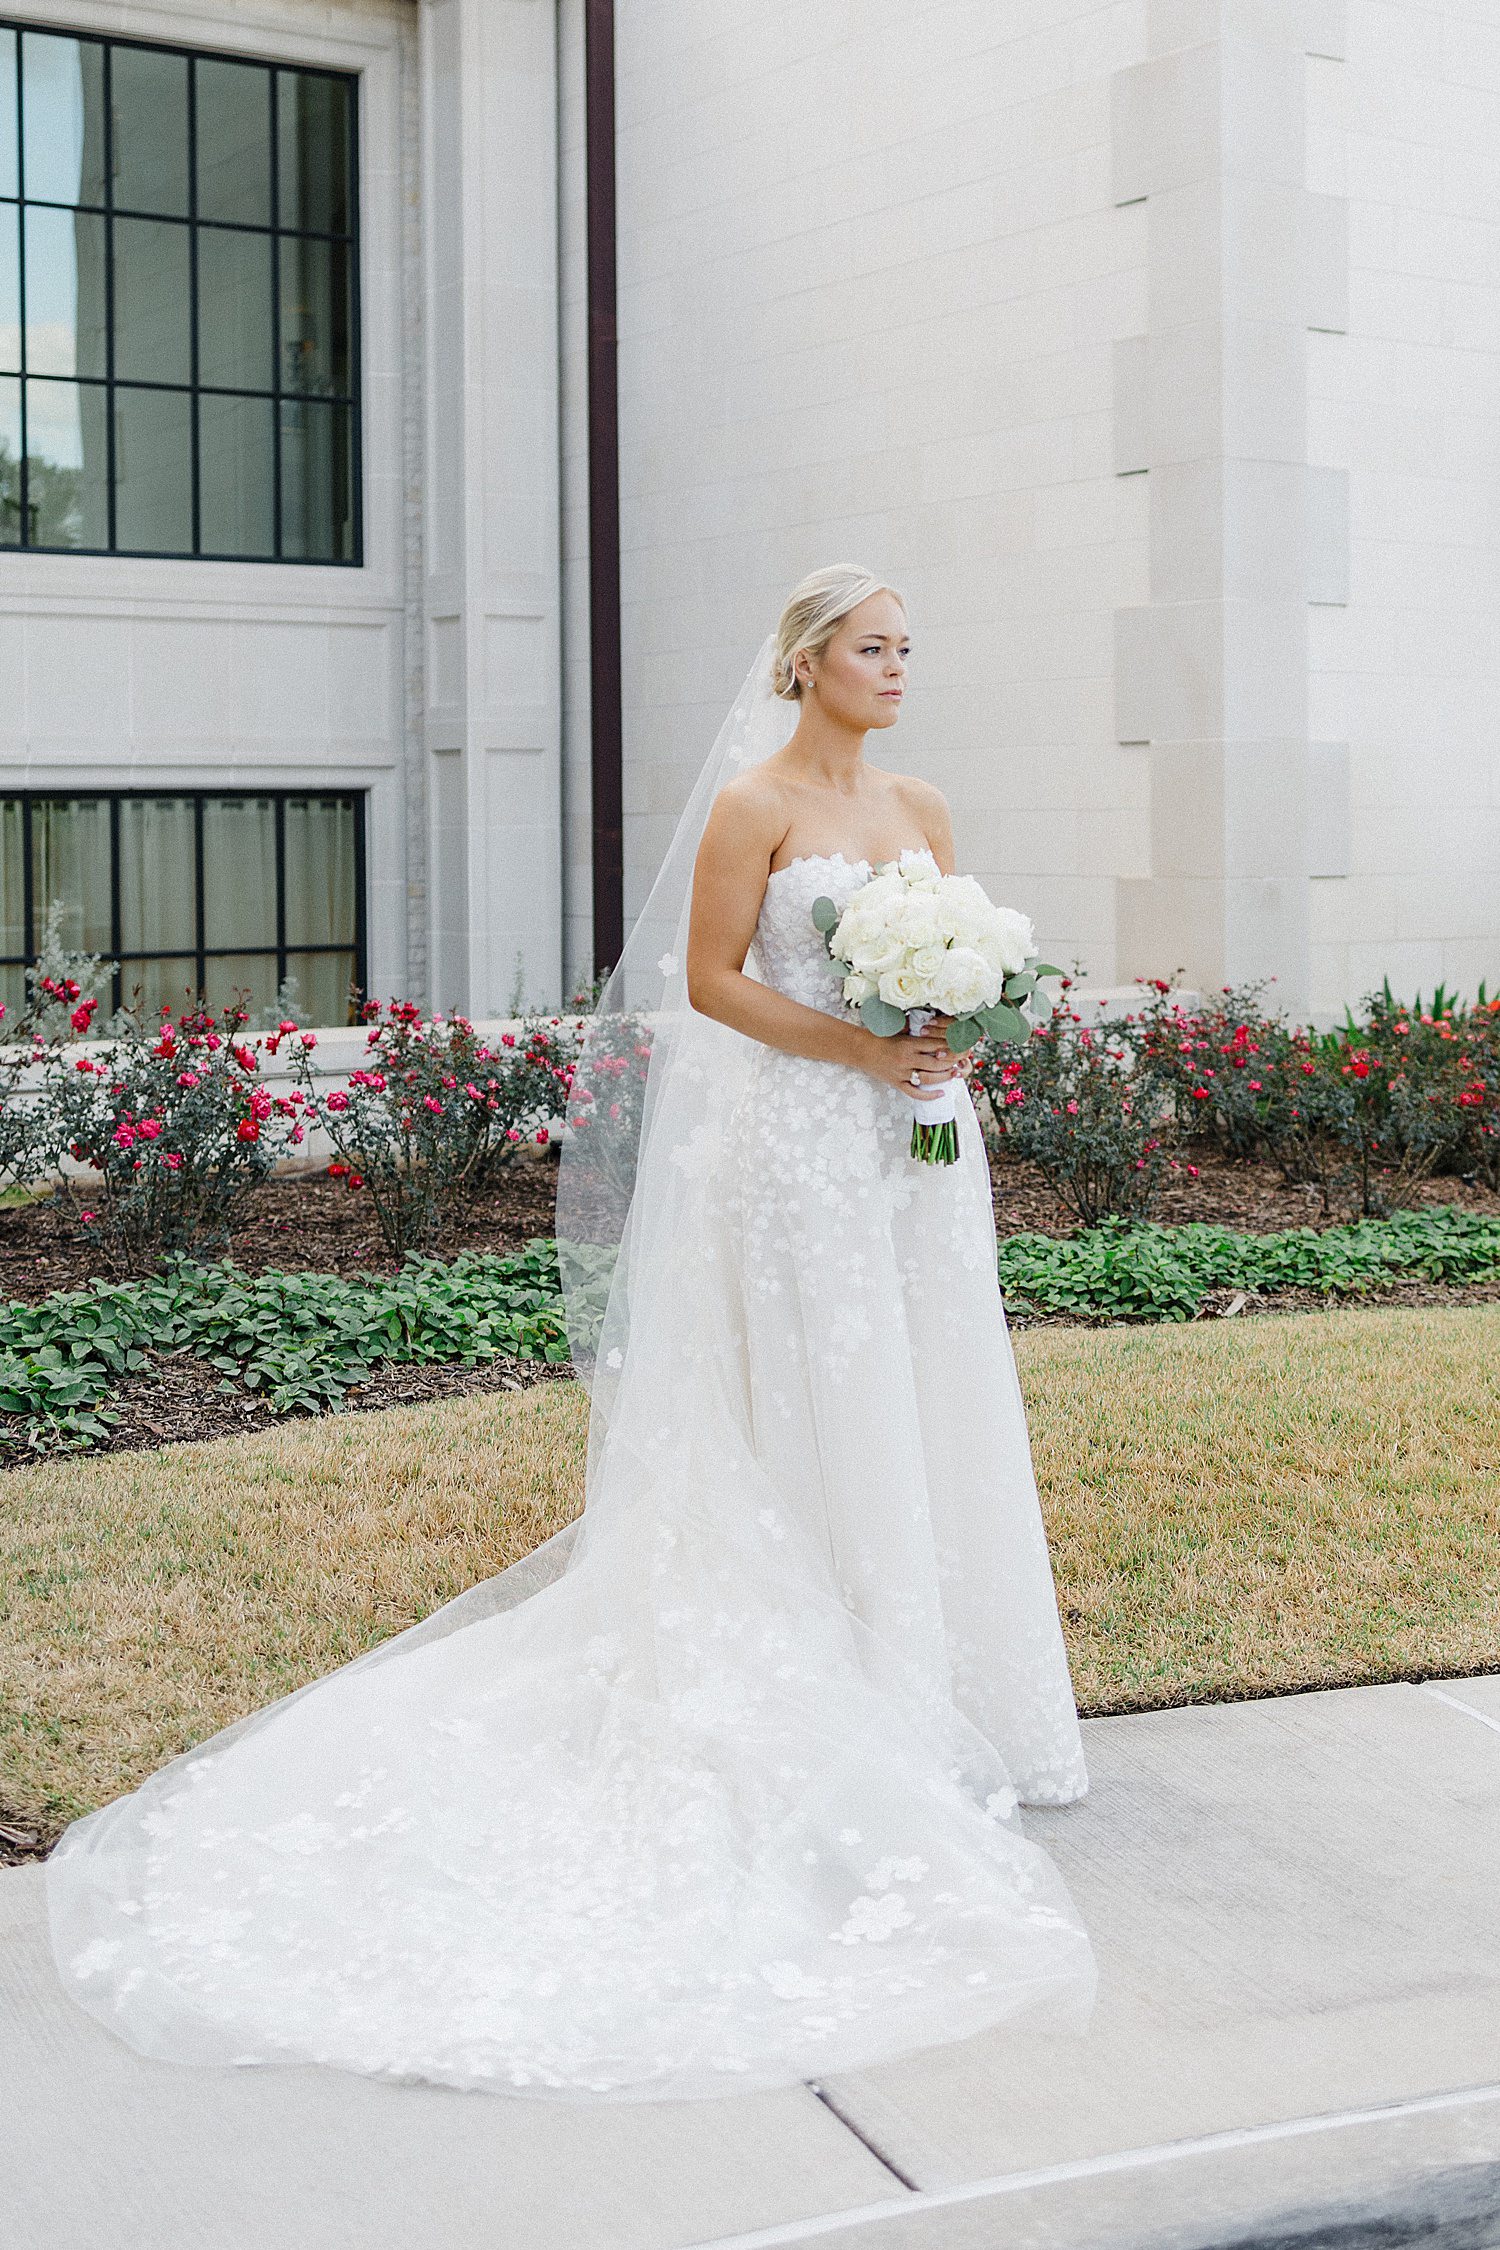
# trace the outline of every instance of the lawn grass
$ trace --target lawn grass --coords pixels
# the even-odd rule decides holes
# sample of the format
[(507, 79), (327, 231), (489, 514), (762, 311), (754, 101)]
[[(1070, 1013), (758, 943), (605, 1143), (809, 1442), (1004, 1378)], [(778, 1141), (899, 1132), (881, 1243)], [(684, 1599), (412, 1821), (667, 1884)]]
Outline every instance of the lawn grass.
[(1401, 1311), (1372, 1309), (1143, 1329), (1039, 1330), (1017, 1338), (1037, 1466), (1081, 1707), (1114, 1711), (1384, 1680), (1500, 1670), (1500, 1306)]
[[(1373, 1680), (1500, 1669), (1500, 1306), (1402, 1312), (1374, 1310), (1122, 1330), (1039, 1329), (1016, 1339), (1080, 1707), (1119, 1710)], [(45, 1835), (218, 1726), (342, 1661), (533, 1546), (577, 1510), (582, 1477), (585, 1402), (574, 1384), (557, 1383), (422, 1407), (296, 1423), (271, 1434), (28, 1467), (0, 1477), (0, 1809)]]

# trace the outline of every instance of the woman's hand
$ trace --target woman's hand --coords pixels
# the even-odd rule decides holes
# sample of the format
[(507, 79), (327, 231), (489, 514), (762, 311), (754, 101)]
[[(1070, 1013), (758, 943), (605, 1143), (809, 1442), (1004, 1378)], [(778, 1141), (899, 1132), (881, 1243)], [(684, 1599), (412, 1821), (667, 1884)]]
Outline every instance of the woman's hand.
[[(858, 1065), (882, 1082), (898, 1088), (917, 1101), (936, 1098), (948, 1080), (963, 1073), (964, 1058), (952, 1053), (946, 1046), (946, 1031), (951, 1017), (933, 1017), (919, 1034), (901, 1033), (883, 1037), (857, 1026), (863, 1038)], [(915, 1071), (919, 1084), (911, 1083)]]

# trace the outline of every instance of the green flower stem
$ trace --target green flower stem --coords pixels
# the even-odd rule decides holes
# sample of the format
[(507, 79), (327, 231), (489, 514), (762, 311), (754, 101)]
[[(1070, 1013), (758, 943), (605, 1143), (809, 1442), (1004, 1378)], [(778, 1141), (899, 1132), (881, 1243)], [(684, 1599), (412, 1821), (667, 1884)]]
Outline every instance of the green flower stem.
[(950, 1164), (956, 1161), (958, 1156), (957, 1121), (951, 1120), (938, 1124), (926, 1124), (914, 1119), (910, 1144), (910, 1154), (915, 1160), (932, 1164)]

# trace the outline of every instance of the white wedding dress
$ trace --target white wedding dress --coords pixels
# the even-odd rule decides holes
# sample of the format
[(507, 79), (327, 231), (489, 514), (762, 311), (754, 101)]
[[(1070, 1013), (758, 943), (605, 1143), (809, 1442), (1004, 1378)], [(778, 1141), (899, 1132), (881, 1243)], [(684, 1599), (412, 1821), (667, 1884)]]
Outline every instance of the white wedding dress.
[[(1063, 1805), (1086, 1789), (1080, 1741), (997, 1276), (987, 1168), (968, 1091), (960, 1092), (960, 1161), (948, 1168), (912, 1162), (906, 1099), (861, 1073), (755, 1046), (731, 1111), (667, 1153), (698, 1214), (668, 1288), (636, 1314), (581, 1522), (522, 1567), (182, 1758), (135, 1793), (73, 1825), (48, 1866), (59, 1974), (80, 2002), (144, 2052), (198, 2063), (326, 2063), (365, 2073), (547, 2098), (699, 2097), (823, 2077), (1029, 2013), (1049, 2026), (1082, 2022), (1093, 1992), (1091, 1949), (1054, 1867), (1019, 1830), (1016, 1801)], [(750, 968), (803, 1003), (837, 1009), (839, 989), (808, 912), (820, 891), (841, 899), (869, 870), (838, 855), (797, 859), (769, 878)]]

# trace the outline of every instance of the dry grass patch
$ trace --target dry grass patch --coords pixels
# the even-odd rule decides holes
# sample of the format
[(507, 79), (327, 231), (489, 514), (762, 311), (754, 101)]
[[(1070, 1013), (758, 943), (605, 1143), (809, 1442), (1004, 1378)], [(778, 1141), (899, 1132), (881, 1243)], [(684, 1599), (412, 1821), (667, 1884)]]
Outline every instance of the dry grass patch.
[(296, 1422), (272, 1433), (24, 1468), (0, 1478), (0, 1813), (50, 1834), (78, 1813), (110, 1798), (207, 1733), (351, 1658), (532, 1549), (578, 1511), (586, 1434), (581, 1388), (560, 1382), (405, 1409)]
[[(1407, 1676), (1500, 1668), (1500, 1307), (1408, 1312), (1372, 1311), (1129, 1330), (1037, 1330), (1016, 1339), (1080, 1701), (1085, 1710), (1117, 1710)], [(48, 1834), (234, 1717), (341, 1663), (529, 1549), (577, 1512), (586, 1430), (581, 1389), (565, 1383), (288, 1426), (276, 1433), (26, 1468), (0, 1478), (0, 1809)]]
[(1413, 1311), (1348, 1310), (1289, 1318), (1108, 1331), (1040, 1330), (1017, 1341), (1080, 1707), (1099, 1712), (1500, 1667), (1500, 1307)]

